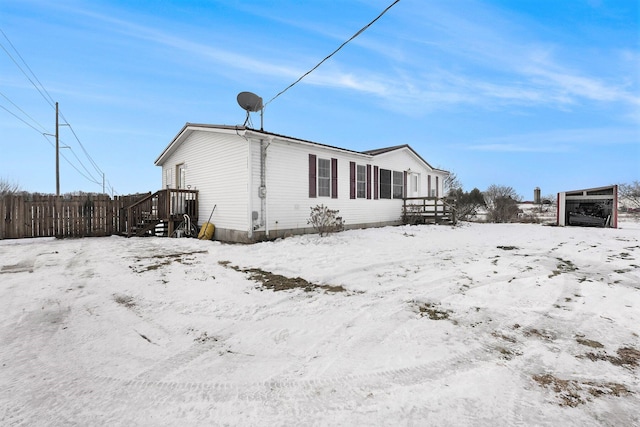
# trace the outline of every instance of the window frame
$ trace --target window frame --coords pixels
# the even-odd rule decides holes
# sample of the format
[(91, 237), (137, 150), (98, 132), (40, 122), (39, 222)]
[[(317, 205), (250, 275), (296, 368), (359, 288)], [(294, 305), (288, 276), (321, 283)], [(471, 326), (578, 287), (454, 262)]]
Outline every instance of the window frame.
[(392, 171), (392, 199), (400, 199), (404, 198), (404, 172), (400, 171)]
[(367, 198), (367, 165), (356, 164), (356, 198)]
[(379, 168), (379, 199), (392, 199), (392, 190), (393, 188), (392, 183), (393, 171), (389, 169)]
[[(332, 180), (331, 171), (331, 159), (327, 158), (323, 158), (317, 157), (317, 197), (331, 197), (331, 178)], [(323, 172), (326, 172), (326, 176), (323, 175)]]

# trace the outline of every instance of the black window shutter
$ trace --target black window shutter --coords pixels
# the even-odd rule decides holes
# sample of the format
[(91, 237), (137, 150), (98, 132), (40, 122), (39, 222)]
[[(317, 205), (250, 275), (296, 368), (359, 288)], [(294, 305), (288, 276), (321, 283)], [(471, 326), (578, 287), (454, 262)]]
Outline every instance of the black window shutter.
[(317, 189), (316, 178), (316, 168), (317, 166), (316, 155), (312, 154), (309, 154), (309, 198), (315, 198)]
[(366, 165), (366, 197), (367, 199), (371, 199), (371, 165)]
[(355, 162), (350, 162), (350, 199), (355, 199), (356, 197), (356, 166)]
[(378, 166), (374, 166), (373, 169), (373, 185), (374, 199), (379, 199), (379, 185), (378, 187), (379, 174), (378, 170), (379, 170)]
[(336, 199), (338, 198), (338, 159), (332, 157), (331, 162), (331, 198)]

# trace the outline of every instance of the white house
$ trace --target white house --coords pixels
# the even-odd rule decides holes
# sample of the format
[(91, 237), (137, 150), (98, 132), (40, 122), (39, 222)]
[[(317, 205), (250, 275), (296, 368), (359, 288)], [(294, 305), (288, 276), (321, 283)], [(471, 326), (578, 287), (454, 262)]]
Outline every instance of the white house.
[(359, 228), (401, 224), (403, 197), (442, 197), (443, 183), (449, 172), (434, 168), (408, 145), (400, 145), (381, 149), (359, 152), (239, 126), (231, 126), (187, 123), (158, 157), (154, 164), (161, 167), (163, 188), (177, 188), (199, 190), (198, 215), (203, 223), (217, 206), (211, 222), (215, 224), (215, 239), (224, 241), (249, 242), (295, 234), (314, 232), (307, 223), (312, 207), (321, 204), (337, 210), (345, 222), (345, 228)]

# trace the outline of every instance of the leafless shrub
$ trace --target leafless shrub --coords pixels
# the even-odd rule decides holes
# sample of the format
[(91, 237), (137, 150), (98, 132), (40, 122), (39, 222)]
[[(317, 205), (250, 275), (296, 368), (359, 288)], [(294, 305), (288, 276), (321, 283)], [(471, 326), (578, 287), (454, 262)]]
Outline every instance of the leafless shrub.
[(16, 194), (20, 192), (21, 190), (19, 184), (15, 182), (12, 182), (5, 178), (0, 178), (0, 197), (1, 197), (5, 195)]
[(340, 210), (332, 210), (322, 204), (310, 208), (311, 210), (310, 218), (307, 220), (307, 224), (309, 224), (319, 233), (321, 237), (330, 233), (342, 231), (344, 228), (344, 220), (338, 216)]

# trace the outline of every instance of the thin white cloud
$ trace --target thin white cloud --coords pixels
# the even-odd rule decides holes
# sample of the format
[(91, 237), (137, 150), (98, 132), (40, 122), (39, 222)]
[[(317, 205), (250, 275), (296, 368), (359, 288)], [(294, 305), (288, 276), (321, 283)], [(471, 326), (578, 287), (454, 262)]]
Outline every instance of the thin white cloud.
[(568, 152), (584, 150), (586, 146), (610, 146), (636, 144), (640, 137), (640, 129), (618, 128), (585, 128), (581, 129), (561, 129), (549, 131), (480, 139), (470, 144), (459, 144), (458, 147), (466, 150), (477, 151), (504, 152)]
[(206, 59), (223, 65), (229, 68), (268, 75), (289, 77), (298, 76), (303, 70), (258, 59), (255, 54), (243, 54), (219, 47), (193, 41), (187, 38), (176, 36), (171, 32), (139, 24), (88, 9), (61, 5), (54, 5), (58, 8), (65, 10), (69, 13), (73, 13), (90, 18), (104, 24), (104, 28), (111, 32), (118, 33), (125, 36), (142, 40), (170, 48), (176, 51), (185, 53), (195, 58)]
[[(547, 41), (536, 39), (536, 32), (547, 30), (521, 16), (507, 13), (491, 6), (467, 1), (463, 7), (473, 8), (473, 13), (462, 15), (450, 9), (462, 7), (448, 3), (435, 3), (426, 8), (412, 9), (412, 17), (404, 17), (407, 22), (415, 21), (401, 30), (399, 36), (424, 55), (450, 59), (454, 71), (462, 78), (452, 80), (449, 86), (453, 92), (465, 86), (483, 96), (487, 105), (499, 105), (508, 99), (521, 105), (528, 104), (535, 106), (547, 104), (555, 108), (561, 108), (584, 101), (619, 102), (635, 105), (640, 104), (640, 97), (634, 88), (638, 86), (637, 76), (626, 76), (624, 82), (619, 81), (620, 76), (613, 82), (580, 68), (581, 64), (569, 64), (562, 57), (563, 47)], [(632, 70), (640, 65), (640, 59), (628, 50), (612, 57), (628, 63)], [(424, 57), (418, 55), (407, 56), (408, 66), (416, 67)], [(428, 32), (418, 30), (419, 26), (436, 29)], [(435, 63), (443, 66), (442, 59)], [(421, 49), (426, 43), (429, 48)], [(468, 83), (458, 84), (461, 80)]]
[[(453, 12), (452, 5), (435, 3), (426, 8), (403, 8), (402, 4), (386, 19), (401, 20), (403, 24), (390, 36), (388, 26), (383, 37), (374, 32), (353, 41), (376, 55), (368, 59), (376, 62), (374, 67), (353, 64), (339, 55), (304, 79), (302, 83), (366, 93), (378, 97), (381, 105), (399, 111), (416, 103), (428, 107), (471, 105), (490, 109), (513, 105), (524, 106), (548, 106), (565, 109), (585, 101), (626, 103), (636, 106), (640, 105), (640, 96), (627, 88), (634, 86), (634, 81), (626, 85), (616, 85), (582, 71), (571, 69), (554, 56), (556, 47), (525, 39), (518, 32), (519, 17), (485, 5), (468, 1), (467, 6), (474, 8), (473, 21)], [(167, 47), (180, 52), (221, 65), (226, 70), (236, 70), (293, 81), (307, 71), (300, 63), (315, 64), (315, 58), (304, 61), (283, 55), (279, 58), (259, 58), (266, 52), (247, 54), (198, 42), (158, 29), (84, 9), (72, 9), (76, 13), (107, 24), (111, 31)], [(436, 51), (440, 54), (447, 49), (444, 59), (435, 60), (435, 69), (421, 55)], [(445, 58), (461, 58), (450, 71), (443, 71)], [(631, 62), (638, 59), (628, 52), (624, 57)], [(421, 27), (432, 27), (431, 32), (418, 31)], [(328, 33), (317, 27), (314, 31)], [(412, 37), (412, 32), (421, 36)]]

